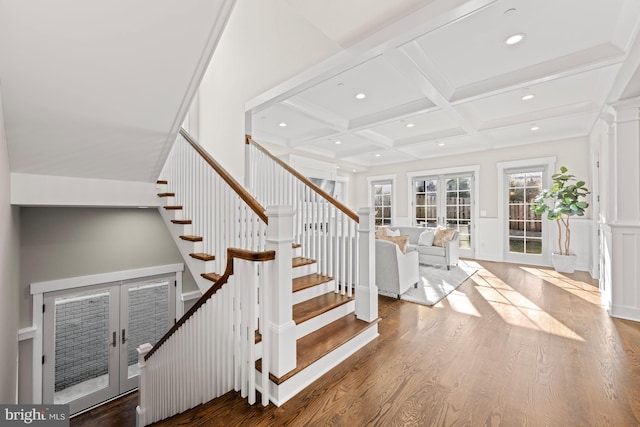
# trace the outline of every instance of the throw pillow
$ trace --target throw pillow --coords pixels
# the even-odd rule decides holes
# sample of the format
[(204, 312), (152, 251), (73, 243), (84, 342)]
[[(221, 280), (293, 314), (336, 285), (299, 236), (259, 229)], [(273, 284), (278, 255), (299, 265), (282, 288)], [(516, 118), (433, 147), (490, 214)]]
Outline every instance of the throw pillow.
[(396, 244), (399, 248), (402, 253), (406, 253), (406, 250), (408, 245), (409, 239), (409, 235), (403, 235), (401, 236), (385, 236), (380, 238), (380, 240), (386, 240)]
[(418, 241), (418, 245), (423, 246), (432, 246), (434, 241), (435, 235), (435, 231), (432, 229), (427, 229), (420, 234)]
[(387, 226), (377, 226), (376, 229), (375, 234), (375, 238), (378, 239), (382, 238), (387, 236)]
[(400, 232), (400, 230), (392, 230), (388, 228), (386, 228), (386, 235), (392, 237), (397, 237), (401, 235)]
[(448, 241), (452, 240), (453, 237), (456, 232), (456, 229), (442, 228), (436, 229), (433, 244), (433, 246), (444, 247)]

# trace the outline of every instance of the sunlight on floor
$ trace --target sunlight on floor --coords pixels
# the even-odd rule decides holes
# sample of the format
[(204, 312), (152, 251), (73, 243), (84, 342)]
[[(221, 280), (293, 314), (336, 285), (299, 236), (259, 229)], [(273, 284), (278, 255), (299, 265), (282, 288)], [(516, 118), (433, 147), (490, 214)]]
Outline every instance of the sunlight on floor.
[(470, 278), (477, 284), (475, 288), (505, 322), (515, 326), (523, 327), (567, 338), (584, 342), (584, 339), (562, 323), (546, 312), (526, 297), (487, 270), (479, 266), (479, 271)]
[(523, 270), (540, 278), (545, 281), (558, 287), (588, 302), (601, 307), (601, 296), (599, 288), (585, 282), (569, 278), (553, 270), (528, 267), (519, 267)]
[(448, 304), (452, 310), (462, 314), (478, 317), (482, 317), (478, 311), (472, 303), (465, 293), (457, 290), (452, 291), (447, 297), (440, 301), (432, 307), (439, 308), (443, 308), (444, 304)]

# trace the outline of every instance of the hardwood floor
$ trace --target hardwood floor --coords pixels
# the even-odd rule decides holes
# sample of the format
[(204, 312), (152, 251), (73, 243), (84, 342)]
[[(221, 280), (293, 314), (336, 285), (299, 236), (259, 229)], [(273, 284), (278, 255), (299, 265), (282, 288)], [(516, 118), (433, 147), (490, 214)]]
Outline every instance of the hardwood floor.
[[(328, 425), (351, 426), (516, 426), (640, 426), (640, 323), (610, 318), (599, 304), (599, 290), (587, 274), (560, 275), (552, 270), (501, 263), (479, 262), (480, 270), (447, 298), (432, 308), (379, 296), (380, 337), (314, 383), (282, 407), (249, 405), (234, 392), (160, 423), (155, 426), (323, 426)], [(135, 426), (136, 393), (72, 419), (71, 426)]]

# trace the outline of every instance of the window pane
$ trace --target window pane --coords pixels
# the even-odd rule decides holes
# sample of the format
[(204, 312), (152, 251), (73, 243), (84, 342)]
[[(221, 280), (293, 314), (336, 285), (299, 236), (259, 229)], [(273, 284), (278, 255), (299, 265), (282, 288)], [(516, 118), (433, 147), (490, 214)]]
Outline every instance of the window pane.
[(527, 239), (526, 246), (526, 253), (529, 254), (542, 254), (542, 247), (541, 240), (539, 240)]
[(534, 201), (536, 197), (541, 191), (541, 189), (539, 188), (527, 188), (526, 191), (526, 201), (530, 203)]
[(511, 203), (515, 203), (524, 202), (524, 189), (520, 188), (512, 188), (509, 193), (509, 202)]
[(420, 194), (416, 195), (416, 205), (419, 206), (423, 206), (425, 203), (425, 195), (423, 194)]
[(423, 207), (417, 207), (416, 210), (416, 219), (425, 218), (425, 208)]
[(511, 252), (520, 253), (524, 253), (524, 240), (525, 239), (509, 237), (509, 251)]
[(431, 181), (427, 181), (427, 191), (433, 192), (437, 191), (437, 180), (429, 180)]
[(416, 187), (416, 191), (417, 193), (421, 193), (425, 192), (425, 181), (416, 181), (415, 183)]

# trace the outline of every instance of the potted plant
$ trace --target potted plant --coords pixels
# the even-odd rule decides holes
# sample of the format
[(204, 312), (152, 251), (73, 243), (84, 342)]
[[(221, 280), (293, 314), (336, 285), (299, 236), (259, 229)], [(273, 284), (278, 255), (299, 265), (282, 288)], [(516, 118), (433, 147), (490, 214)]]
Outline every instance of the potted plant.
[(558, 253), (552, 253), (552, 262), (556, 271), (570, 273), (574, 271), (577, 260), (576, 255), (570, 252), (571, 233), (570, 226), (570, 217), (575, 216), (584, 216), (585, 211), (589, 204), (584, 200), (590, 192), (585, 186), (585, 182), (576, 180), (575, 176), (567, 173), (568, 169), (562, 165), (559, 173), (554, 174), (552, 178), (553, 184), (551, 188), (543, 190), (535, 199), (531, 209), (535, 214), (542, 215), (546, 212), (548, 220), (555, 220), (558, 227)]

